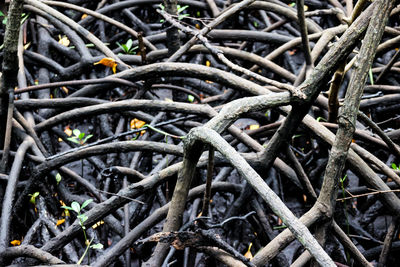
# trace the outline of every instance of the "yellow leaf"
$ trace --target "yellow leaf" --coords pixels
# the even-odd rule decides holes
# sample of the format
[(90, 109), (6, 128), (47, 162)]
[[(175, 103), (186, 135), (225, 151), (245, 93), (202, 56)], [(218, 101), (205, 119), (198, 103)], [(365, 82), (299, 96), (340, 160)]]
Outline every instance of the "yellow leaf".
[(86, 14), (84, 14), (81, 16), (81, 20), (85, 19), (88, 15)]
[(93, 229), (95, 229), (105, 223), (104, 222), (102, 219), (101, 221), (99, 221), (92, 226)]
[(209, 67), (211, 66), (211, 63), (208, 59), (206, 62), (206, 66)]
[(303, 195), (303, 201), (306, 202), (307, 202), (307, 197), (304, 193)]
[(64, 223), (65, 221), (65, 219), (59, 219), (61, 220), (57, 220), (56, 226), (58, 226)]
[(254, 259), (253, 258), (253, 256), (251, 252), (252, 243), (250, 243), (250, 244), (247, 251), (244, 255), (244, 257), (250, 260)]
[(61, 35), (59, 35), (59, 40), (58, 42), (62, 45), (66, 47), (68, 47), (70, 43), (70, 41), (66, 35), (65, 34), (62, 38)]
[(143, 126), (147, 123), (136, 118), (135, 117), (132, 121), (131, 119), (130, 125), (131, 129), (138, 129), (143, 127)]
[(70, 217), (70, 213), (69, 210), (65, 209), (64, 208), (64, 213), (63, 211), (62, 216), (66, 217)]
[(259, 129), (260, 126), (258, 125), (250, 125), (249, 128), (251, 130)]
[(175, 102), (173, 100), (169, 98), (168, 98), (163, 99), (167, 102)]
[(196, 29), (200, 29), (200, 25), (199, 24), (195, 24)]
[(58, 138), (58, 142), (62, 142), (64, 141), (60, 138)]
[[(72, 131), (69, 126), (70, 125), (67, 125), (64, 130), (64, 133), (69, 136), (71, 136), (72, 135)], [(66, 205), (64, 204), (62, 203), (62, 205)]]
[(24, 45), (24, 50), (27, 50), (31, 44), (31, 42), (29, 42)]
[(19, 240), (14, 240), (10, 242), (13, 246), (19, 246), (21, 243), (21, 241)]
[(67, 95), (69, 91), (67, 87), (63, 86), (61, 88)]
[(93, 64), (96, 65), (100, 64), (111, 68), (112, 68), (113, 73), (116, 73), (116, 68), (118, 64), (116, 62), (113, 58), (104, 58), (99, 61)]

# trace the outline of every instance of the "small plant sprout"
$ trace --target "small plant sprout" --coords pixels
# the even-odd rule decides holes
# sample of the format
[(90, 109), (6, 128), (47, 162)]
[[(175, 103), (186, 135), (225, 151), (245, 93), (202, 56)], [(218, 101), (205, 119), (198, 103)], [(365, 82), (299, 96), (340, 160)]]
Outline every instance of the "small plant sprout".
[(0, 12), (0, 17), (3, 17), (2, 22), (3, 25), (6, 25), (7, 23), (7, 19), (8, 19), (6, 15), (1, 11)]
[(400, 171), (400, 163), (398, 167), (395, 163), (392, 163), (391, 166), (393, 169), (394, 170)]
[(30, 204), (31, 202), (34, 206), (36, 203), (36, 199), (39, 195), (40, 193), (38, 192), (36, 192), (32, 194), (28, 194), (29, 197), (30, 195)]
[[(3, 25), (6, 25), (8, 20), (8, 16), (6, 15), (1, 11), (0, 12), (0, 17), (3, 17), (2, 22)], [(26, 13), (22, 13), (21, 16), (21, 24), (23, 24), (29, 16), (30, 15)]]
[(59, 174), (61, 173), (57, 173), (55, 179), (56, 179), (57, 185), (61, 182), (62, 178), (63, 177)]
[(123, 50), (125, 54), (136, 54), (135, 50), (138, 49), (138, 46), (133, 47), (133, 41), (134, 40), (130, 39), (124, 44), (119, 44), (121, 43), (117, 42), (117, 45)]
[(188, 101), (191, 103), (193, 103), (195, 98), (194, 97), (193, 95), (188, 95)]
[[(184, 19), (184, 18), (189, 16), (190, 15), (186, 13), (184, 14), (181, 13), (186, 10), (189, 6), (187, 5), (183, 6), (179, 5), (177, 5), (177, 12), (178, 20), (180, 20)], [(163, 4), (160, 4), (159, 6), (162, 11), (165, 11), (165, 8)], [(162, 19), (159, 21), (162, 23), (166, 20)]]
[(190, 15), (186, 13), (187, 14), (182, 14), (182, 12), (186, 10), (189, 6), (187, 5), (183, 6), (177, 5), (177, 8), (178, 20), (181, 20), (186, 17)]
[(84, 145), (87, 141), (89, 139), (94, 135), (90, 135), (92, 134), (87, 135), (83, 132), (79, 132), (81, 131), (78, 129), (74, 129), (72, 133), (73, 133), (73, 136), (66, 139), (72, 142), (80, 145)]
[[(64, 205), (60, 207), (69, 210), (74, 211), (77, 215), (77, 217), (79, 221), (79, 225), (80, 225), (83, 232), (86, 246), (85, 252), (84, 253), (81, 257), (77, 263), (78, 265), (81, 264), (85, 256), (88, 252), (90, 248), (93, 249), (102, 249), (103, 245), (99, 243), (97, 244), (92, 244), (93, 239), (89, 241), (89, 240), (86, 233), (86, 226), (84, 225), (85, 221), (89, 218), (84, 214), (82, 214), (82, 210), (94, 200), (92, 199), (88, 199), (81, 205), (77, 202), (75, 202), (75, 201), (71, 203), (71, 206), (66, 206)], [(88, 255), (88, 261), (90, 264), (90, 259)]]
[[(87, 141), (89, 139), (94, 135), (90, 135), (92, 134), (87, 135), (79, 130), (80, 129), (74, 129), (72, 132), (73, 136), (72, 136), (66, 139), (72, 142), (80, 145), (84, 145)], [(83, 159), (81, 159), (81, 174), (83, 177)], [(57, 180), (57, 177), (56, 178)]]

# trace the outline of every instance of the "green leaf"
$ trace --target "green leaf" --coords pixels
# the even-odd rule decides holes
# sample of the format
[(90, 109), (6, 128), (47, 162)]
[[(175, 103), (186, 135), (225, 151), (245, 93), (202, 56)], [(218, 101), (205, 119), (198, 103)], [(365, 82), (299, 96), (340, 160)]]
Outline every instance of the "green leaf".
[(35, 205), (36, 201), (36, 197), (39, 196), (39, 192), (34, 192), (36, 193), (30, 194), (28, 195), (31, 196), (30, 200), (30, 204), (31, 203)]
[(99, 243), (95, 244), (94, 244), (90, 246), (90, 248), (95, 249), (103, 249), (103, 244)]
[(124, 50), (123, 46), (118, 42), (115, 43), (120, 47), (120, 48)]
[(57, 185), (61, 182), (62, 178), (63, 177), (59, 174), (61, 173), (57, 173), (56, 177), (55, 177), (57, 184)]
[(132, 39), (129, 39), (126, 44), (126, 46), (128, 50), (129, 51), (132, 47), (133, 43)]
[(89, 134), (91, 135), (87, 135), (82, 141), (83, 144), (87, 142), (86, 141), (92, 137), (94, 135)]
[(188, 101), (192, 103), (194, 102), (194, 96), (192, 95), (188, 95)]
[(302, 134), (296, 134), (298, 135), (293, 135), (292, 137), (292, 141), (294, 139), (302, 136)]
[(69, 210), (73, 210), (71, 207), (67, 206), (61, 206), (61, 208)]
[(5, 15), (1, 10), (0, 13), (0, 17), (5, 16)]
[(74, 143), (79, 144), (80, 144), (79, 139), (78, 141), (76, 137), (70, 137), (66, 139)]
[(75, 201), (71, 203), (71, 207), (75, 212), (79, 214), (81, 209), (80, 206), (81, 205), (77, 202)]
[(78, 137), (80, 141), (81, 140), (84, 138), (85, 134), (86, 133), (81, 132), (83, 133), (80, 133)]
[(391, 165), (394, 170), (398, 170), (399, 168), (400, 167), (396, 167), (398, 166), (394, 163), (391, 164)]
[(81, 205), (81, 209), (83, 209), (94, 200), (92, 199), (88, 199)]
[(188, 14), (181, 14), (179, 15), (178, 16), (178, 20), (181, 20), (186, 17), (190, 15)]
[(74, 136), (79, 137), (79, 136), (81, 133), (79, 129), (74, 129), (73, 132)]
[(181, 7), (180, 5), (177, 5), (177, 12), (178, 14), (182, 12), (188, 8), (190, 6), (186, 5)]

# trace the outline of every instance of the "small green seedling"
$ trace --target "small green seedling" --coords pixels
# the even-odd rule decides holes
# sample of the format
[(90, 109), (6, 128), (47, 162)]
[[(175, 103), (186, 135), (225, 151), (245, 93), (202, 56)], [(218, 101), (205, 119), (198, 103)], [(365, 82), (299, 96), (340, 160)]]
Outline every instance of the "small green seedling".
[[(86, 247), (84, 254), (81, 257), (77, 263), (78, 265), (81, 264), (85, 256), (91, 247), (92, 250), (93, 249), (103, 249), (103, 245), (100, 243), (91, 245), (93, 239), (89, 241), (87, 237), (86, 231), (86, 227), (84, 223), (88, 218), (86, 215), (81, 213), (83, 209), (93, 201), (93, 199), (88, 199), (81, 205), (77, 202), (75, 201), (71, 203), (71, 206), (62, 206), (60, 207), (69, 210), (74, 211), (77, 215), (78, 220), (84, 235)], [(89, 264), (90, 262), (90, 258), (88, 258)]]
[(188, 101), (191, 103), (193, 103), (195, 99), (193, 95), (188, 95)]
[[(182, 12), (186, 10), (189, 6), (187, 5), (183, 6), (177, 5), (177, 12), (178, 20), (181, 20), (186, 17), (190, 15), (186, 13), (187, 14), (182, 14)], [(159, 5), (159, 6), (162, 11), (166, 10), (165, 9), (164, 5), (162, 4)], [(166, 20), (162, 19), (159, 21), (162, 23)]]
[(89, 139), (94, 135), (90, 135), (92, 134), (87, 135), (79, 130), (80, 129), (74, 129), (73, 132), (73, 136), (66, 139), (72, 142), (80, 145), (84, 145), (87, 141)]
[(391, 166), (394, 170), (400, 171), (400, 163), (398, 167), (395, 163), (392, 163)]
[(182, 14), (182, 12), (186, 10), (189, 6), (187, 5), (183, 6), (177, 5), (177, 8), (178, 20), (181, 20), (186, 17), (190, 15), (186, 13), (187, 14)]
[(117, 45), (123, 50), (125, 54), (136, 54), (135, 50), (138, 49), (138, 46), (133, 47), (133, 41), (134, 40), (130, 39), (124, 44), (119, 44), (121, 43), (117, 42)]
[(36, 203), (36, 199), (39, 195), (39, 192), (36, 192), (32, 194), (28, 194), (29, 197), (30, 195), (30, 204), (31, 202), (34, 206)]
[[(6, 15), (1, 11), (0, 12), (0, 17), (3, 17), (2, 22), (3, 25), (6, 25), (8, 20), (8, 16)], [(29, 16), (30, 15), (26, 13), (22, 13), (21, 16), (21, 24), (23, 24)]]
[[(87, 141), (89, 139), (94, 135), (90, 135), (92, 134), (87, 135), (79, 130), (80, 129), (74, 129), (72, 133), (74, 135), (66, 139), (72, 142), (80, 145), (84, 145)], [(81, 173), (82, 177), (84, 173), (83, 170), (83, 159), (81, 159)]]
[(55, 177), (57, 184), (57, 185), (61, 182), (62, 178), (63, 177), (59, 174), (61, 173), (57, 173), (56, 177)]
[(0, 17), (3, 17), (2, 22), (3, 25), (6, 25), (7, 23), (7, 19), (8, 19), (6, 15), (1, 11), (0, 12)]

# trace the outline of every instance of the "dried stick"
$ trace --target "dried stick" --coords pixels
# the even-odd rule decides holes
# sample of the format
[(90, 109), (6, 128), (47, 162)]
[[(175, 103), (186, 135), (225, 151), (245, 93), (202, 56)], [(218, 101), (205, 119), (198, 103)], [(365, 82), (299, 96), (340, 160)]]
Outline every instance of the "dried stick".
[(214, 168), (214, 155), (215, 151), (214, 147), (210, 147), (209, 149), (209, 153), (207, 171), (206, 188), (204, 192), (202, 211), (202, 213), (201, 211), (202, 216), (208, 216), (210, 200), (211, 198), (211, 187), (213, 174)]
[(310, 72), (311, 70), (312, 72), (312, 67), (313, 61), (312, 61), (310, 48), (307, 30), (305, 17), (304, 14), (304, 0), (296, 0), (297, 15), (301, 33), (303, 50), (306, 64), (306, 78)]
[(392, 141), (382, 130), (376, 123), (369, 118), (366, 114), (361, 111), (358, 111), (358, 118), (373, 130), (378, 136), (382, 138), (382, 139), (387, 145), (390, 149), (394, 151), (398, 158), (399, 156), (400, 158), (400, 150), (399, 146)]
[(31, 137), (27, 137), (19, 147), (16, 155), (9, 175), (8, 180), (7, 186), (2, 205), (2, 209), (0, 225), (0, 258), (5, 251), (9, 243), (9, 234), (10, 226), (12, 218), (12, 209), (18, 181), (19, 175), (22, 167), (22, 163), (26, 152), (34, 142)]
[(0, 146), (4, 151), (0, 164), (0, 172), (4, 173), (7, 168), (9, 152), (10, 148), (9, 147), (11, 141), (12, 119), (14, 96), (14, 90), (17, 85), (17, 75), (19, 67), (18, 60), (18, 43), (21, 19), (23, 4), (23, 0), (16, 0), (11, 2), (9, 9), (9, 15), (4, 38), (4, 47), (2, 67), (2, 75), (0, 79)]
[(11, 247), (7, 248), (3, 255), (4, 255), (5, 258), (9, 258), (28, 257), (34, 258), (41, 261), (41, 263), (45, 264), (46, 265), (60, 265), (65, 264), (65, 262), (56, 257), (49, 253), (42, 250), (31, 245), (20, 245), (22, 246)]
[(392, 217), (392, 220), (390, 224), (386, 235), (381, 253), (379, 257), (378, 267), (382, 267), (386, 266), (387, 258), (393, 241), (393, 237), (394, 237), (396, 233), (396, 229), (398, 225), (399, 219), (397, 216), (396, 217)]

